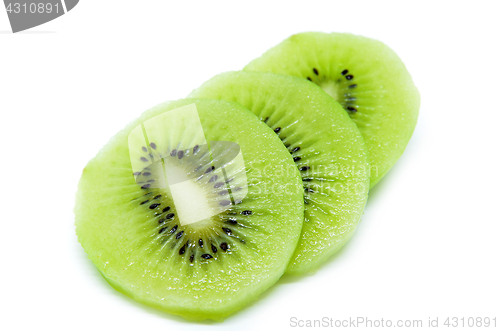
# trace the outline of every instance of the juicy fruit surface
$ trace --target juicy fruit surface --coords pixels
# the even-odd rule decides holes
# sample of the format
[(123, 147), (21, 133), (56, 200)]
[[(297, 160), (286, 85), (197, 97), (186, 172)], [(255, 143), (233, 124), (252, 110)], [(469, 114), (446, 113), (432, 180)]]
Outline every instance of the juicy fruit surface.
[[(138, 301), (193, 320), (213, 319), (220, 320), (257, 298), (261, 293), (276, 282), (286, 269), (300, 236), (303, 219), (303, 200), (300, 177), (291, 157), (275, 134), (249, 111), (238, 105), (221, 101), (187, 99), (160, 105), (146, 112), (114, 137), (84, 169), (79, 185), (75, 210), (77, 235), (87, 254), (105, 278), (113, 287)], [(183, 225), (178, 222), (178, 216), (168, 190), (164, 188), (151, 186), (146, 180), (154, 175), (154, 166), (148, 166), (135, 180), (131, 162), (128, 138), (133, 129), (147, 120), (173, 109), (193, 103), (196, 105), (207, 141), (229, 141), (238, 143), (244, 159), (248, 192), (242, 200), (228, 206), (227, 210), (206, 220), (192, 224)], [(148, 146), (143, 146), (147, 158), (153, 158), (153, 153), (164, 154), (180, 164), (194, 158), (198, 148), (185, 149), (180, 155), (173, 145), (162, 151), (161, 143), (150, 141)], [(199, 170), (201, 186), (208, 188), (218, 188), (218, 197), (223, 184), (208, 168)], [(181, 129), (176, 133), (178, 141), (191, 139), (189, 131)]]
[(322, 87), (326, 92), (341, 104), (360, 130), (366, 143), (370, 155), (371, 173), (371, 188), (388, 172), (402, 154), (412, 134), (417, 121), (420, 97), (408, 71), (397, 55), (387, 46), (376, 40), (350, 34), (309, 32), (294, 35), (287, 39), (247, 65), (244, 70), (272, 72), (291, 75), (307, 79)]
[(228, 72), (213, 78), (191, 93), (190, 97), (220, 99), (239, 103), (249, 109), (262, 121), (272, 128), (293, 157), (302, 177), (304, 194), (305, 218), (301, 238), (287, 271), (290, 274), (300, 274), (315, 269), (330, 256), (336, 252), (352, 235), (361, 217), (367, 198), (369, 185), (367, 152), (360, 132), (339, 104), (333, 100), (317, 86), (302, 79), (289, 76), (255, 72)]

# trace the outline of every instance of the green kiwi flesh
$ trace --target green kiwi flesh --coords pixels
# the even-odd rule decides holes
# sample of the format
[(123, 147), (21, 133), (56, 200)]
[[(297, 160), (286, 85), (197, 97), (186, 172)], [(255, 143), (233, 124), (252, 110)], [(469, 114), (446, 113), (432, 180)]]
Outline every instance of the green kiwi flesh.
[[(146, 112), (116, 135), (85, 167), (79, 185), (75, 207), (76, 231), (80, 242), (90, 258), (104, 277), (114, 288), (140, 302), (192, 320), (221, 320), (248, 304), (276, 282), (284, 272), (299, 240), (304, 216), (302, 181), (291, 156), (273, 131), (240, 105), (217, 100), (186, 99), (162, 104)], [(173, 198), (174, 190), (168, 174), (164, 175), (165, 164), (173, 164), (171, 168), (184, 171), (182, 175), (191, 181), (188, 196), (180, 203)], [(200, 135), (193, 132), (190, 122), (159, 120), (161, 116), (195, 104), (203, 131)], [(225, 167), (217, 166), (223, 151), (216, 155), (217, 142), (235, 142), (244, 163), (227, 162)], [(197, 214), (203, 204), (224, 207), (216, 214), (196, 222), (187, 215), (184, 224), (176, 208), (183, 204), (184, 212)], [(201, 144), (205, 138), (209, 147)], [(239, 195), (243, 187), (246, 194)]]
[(251, 111), (274, 131), (291, 154), (302, 177), (304, 194), (305, 218), (301, 238), (287, 271), (288, 274), (301, 274), (314, 270), (346, 243), (353, 233), (361, 217), (367, 198), (369, 186), (369, 167), (366, 148), (359, 130), (340, 105), (315, 84), (299, 78), (269, 73), (249, 72), (227, 72), (214, 77), (192, 92), (189, 97), (220, 99), (240, 103)]
[(371, 173), (371, 188), (390, 170), (402, 154), (410, 139), (417, 121), (420, 99), (419, 93), (407, 69), (395, 52), (381, 42), (368, 38), (351, 34), (308, 32), (293, 35), (248, 64), (243, 70), (272, 72), (291, 75), (307, 79), (322, 87), (325, 91), (341, 104), (360, 130), (366, 143), (370, 155)]

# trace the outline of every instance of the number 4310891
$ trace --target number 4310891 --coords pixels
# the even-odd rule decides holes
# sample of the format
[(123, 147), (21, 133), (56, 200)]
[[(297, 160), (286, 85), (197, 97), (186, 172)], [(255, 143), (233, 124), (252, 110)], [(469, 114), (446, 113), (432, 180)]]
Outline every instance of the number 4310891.
[(467, 318), (463, 317), (461, 318), (455, 317), (449, 317), (445, 320), (444, 325), (448, 327), (477, 327), (475, 328), (484, 327), (497, 327), (497, 320), (495, 316), (495, 318), (483, 317), (475, 317), (477, 318), (471, 317)]
[(31, 13), (33, 14), (38, 13), (42, 14), (43, 12), (48, 14), (53, 12), (58, 13), (60, 9), (59, 6), (59, 2), (54, 5), (50, 3), (33, 3), (29, 4), (25, 3), (22, 4), (18, 3), (9, 3), (6, 10), (9, 14), (12, 13), (16, 14), (23, 13)]

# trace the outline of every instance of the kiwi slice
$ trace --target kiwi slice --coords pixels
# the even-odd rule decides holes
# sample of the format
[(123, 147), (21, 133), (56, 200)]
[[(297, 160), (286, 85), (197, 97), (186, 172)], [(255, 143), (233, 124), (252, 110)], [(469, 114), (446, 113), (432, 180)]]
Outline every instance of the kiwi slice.
[(403, 63), (395, 52), (381, 42), (364, 37), (350, 34), (309, 32), (293, 35), (247, 65), (243, 70), (262, 71), (291, 75), (304, 78), (315, 83), (341, 104), (360, 130), (366, 143), (370, 155), (371, 173), (371, 188), (390, 170), (403, 153), (416, 125), (420, 101), (419, 93)]
[(305, 218), (301, 239), (287, 270), (288, 274), (299, 274), (313, 270), (345, 244), (354, 231), (361, 217), (367, 198), (369, 183), (367, 151), (362, 137), (358, 129), (340, 105), (317, 86), (305, 80), (291, 76), (254, 72), (229, 72), (214, 77), (190, 94), (191, 97), (220, 99), (237, 102), (249, 109), (261, 120), (274, 130), (292, 156), (302, 177), (304, 194)]
[(77, 235), (86, 252), (107, 281), (116, 289), (138, 301), (193, 320), (213, 319), (220, 320), (249, 303), (277, 281), (284, 272), (299, 241), (304, 214), (302, 181), (291, 156), (273, 131), (240, 105), (217, 100), (186, 99), (162, 104), (148, 111), (116, 135), (85, 167), (79, 185), (75, 210)]

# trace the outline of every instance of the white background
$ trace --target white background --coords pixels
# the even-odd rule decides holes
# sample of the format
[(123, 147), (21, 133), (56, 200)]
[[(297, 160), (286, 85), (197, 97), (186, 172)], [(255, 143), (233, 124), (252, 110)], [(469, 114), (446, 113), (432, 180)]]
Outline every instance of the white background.
[[(197, 330), (202, 328), (222, 330), (291, 330), (290, 319), (350, 318), (365, 317), (375, 320), (421, 319), (454, 317), (496, 317), (500, 328), (500, 296), (499, 135), (500, 22), (498, 1), (474, 1), (467, 4), (456, 1), (295, 1), (112, 1), (82, 0), (72, 11), (60, 18), (20, 34), (11, 34), (5, 10), (0, 9), (0, 86), (1, 188), (1, 308), (0, 330)], [(166, 100), (182, 98), (207, 79), (221, 72), (240, 69), (248, 62), (292, 34), (301, 31), (350, 32), (378, 39), (392, 47), (403, 59), (422, 95), (419, 123), (405, 153), (395, 167), (371, 193), (361, 224), (349, 244), (312, 276), (283, 279), (256, 302), (222, 323), (192, 323), (137, 303), (112, 289), (88, 260), (74, 233), (73, 199), (82, 168), (115, 133), (149, 107)]]

